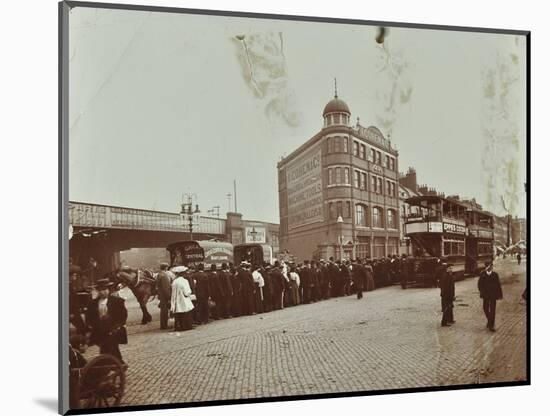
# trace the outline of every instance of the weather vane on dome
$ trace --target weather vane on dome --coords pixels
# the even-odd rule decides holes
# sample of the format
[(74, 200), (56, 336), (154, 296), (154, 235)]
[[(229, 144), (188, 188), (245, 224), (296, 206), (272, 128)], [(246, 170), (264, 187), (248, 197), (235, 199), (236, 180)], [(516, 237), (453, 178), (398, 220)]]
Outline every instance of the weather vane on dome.
[(333, 97), (338, 98), (337, 91), (337, 80), (338, 79), (334, 78), (335, 94), (335, 96)]

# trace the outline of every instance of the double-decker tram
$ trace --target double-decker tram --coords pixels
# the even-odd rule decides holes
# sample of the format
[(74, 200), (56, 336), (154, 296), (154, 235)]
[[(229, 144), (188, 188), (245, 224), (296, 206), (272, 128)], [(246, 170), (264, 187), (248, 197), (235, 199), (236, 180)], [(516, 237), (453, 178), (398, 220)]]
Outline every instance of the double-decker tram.
[(493, 230), (494, 224), (492, 215), (474, 206), (466, 211), (466, 225), (467, 223), (465, 273), (471, 275), (478, 274), (485, 266), (485, 262), (493, 260), (494, 233)]
[(417, 207), (414, 214), (408, 216), (405, 220), (405, 234), (411, 240), (415, 262), (415, 274), (414, 279), (418, 282), (426, 284), (435, 284), (435, 274), (439, 259), (443, 258), (453, 266), (454, 279), (464, 277), (465, 267), (466, 238), (467, 232), (465, 217), (466, 207), (457, 200), (438, 195), (424, 195), (409, 198), (405, 201), (412, 207)]
[(224, 263), (228, 264), (233, 262), (233, 246), (231, 243), (214, 240), (188, 240), (173, 243), (167, 246), (170, 256), (170, 267), (185, 265), (183, 266), (195, 266), (202, 262), (207, 269), (214, 263), (219, 268)]
[(271, 246), (267, 244), (251, 243), (244, 244), (239, 244), (234, 246), (234, 255), (235, 263), (238, 264), (243, 261), (249, 262), (250, 264), (257, 265), (262, 265), (265, 263), (272, 264), (274, 263), (273, 250)]

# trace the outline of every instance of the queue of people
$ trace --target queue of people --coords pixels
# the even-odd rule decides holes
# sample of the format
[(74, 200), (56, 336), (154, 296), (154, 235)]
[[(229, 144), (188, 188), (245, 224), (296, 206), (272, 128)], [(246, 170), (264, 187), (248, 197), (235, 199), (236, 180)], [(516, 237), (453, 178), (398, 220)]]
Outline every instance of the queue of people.
[[(358, 299), (363, 298), (363, 292), (373, 290), (375, 286), (375, 274), (372, 261), (362, 260), (335, 261), (332, 257), (328, 260), (312, 261), (306, 260), (299, 264), (280, 262), (273, 264), (251, 264), (245, 261), (237, 265), (223, 263), (220, 268), (213, 264), (206, 271), (203, 263), (188, 267), (184, 266), (176, 266), (170, 269), (168, 263), (162, 263), (157, 278), (157, 290), (161, 315), (160, 329), (168, 329), (169, 315), (174, 316), (174, 330), (181, 331), (192, 329), (195, 325), (202, 325), (214, 320), (263, 313), (303, 304), (316, 302), (333, 297), (346, 296), (356, 293)], [(373, 265), (379, 268), (382, 263), (377, 262)]]

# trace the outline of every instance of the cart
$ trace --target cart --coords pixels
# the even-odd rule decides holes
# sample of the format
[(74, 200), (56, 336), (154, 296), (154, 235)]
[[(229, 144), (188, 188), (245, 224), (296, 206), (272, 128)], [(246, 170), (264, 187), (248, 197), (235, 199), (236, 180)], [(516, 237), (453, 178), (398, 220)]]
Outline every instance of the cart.
[(101, 354), (90, 360), (84, 367), (70, 369), (70, 407), (73, 409), (110, 408), (119, 405), (124, 394), (125, 382), (125, 375), (127, 366), (122, 364), (116, 357), (108, 354)]

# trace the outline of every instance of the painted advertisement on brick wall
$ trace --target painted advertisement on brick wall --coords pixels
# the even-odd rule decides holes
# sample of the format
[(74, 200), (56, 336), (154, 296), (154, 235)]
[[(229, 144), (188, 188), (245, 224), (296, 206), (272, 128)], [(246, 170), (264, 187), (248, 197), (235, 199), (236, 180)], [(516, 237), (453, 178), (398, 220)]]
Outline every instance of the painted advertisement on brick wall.
[(287, 194), (288, 220), (288, 225), (289, 229), (296, 228), (305, 225), (323, 221), (322, 171), (321, 162), (321, 148), (318, 147), (311, 150), (290, 162), (286, 170)]

